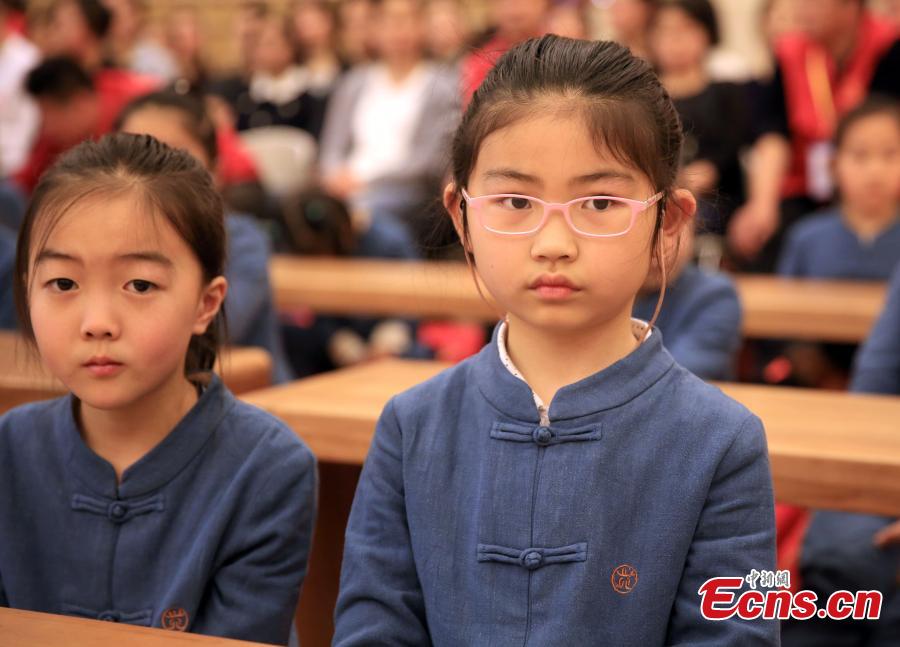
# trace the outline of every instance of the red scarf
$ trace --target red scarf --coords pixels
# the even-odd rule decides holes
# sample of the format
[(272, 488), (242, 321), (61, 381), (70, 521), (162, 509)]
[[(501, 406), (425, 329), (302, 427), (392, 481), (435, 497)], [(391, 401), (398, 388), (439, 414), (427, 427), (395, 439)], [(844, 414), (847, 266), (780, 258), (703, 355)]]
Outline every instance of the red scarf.
[(797, 34), (786, 36), (777, 44), (776, 52), (783, 76), (788, 125), (792, 140), (792, 164), (782, 192), (787, 197), (808, 194), (806, 171), (806, 153), (812, 143), (830, 140), (833, 136), (838, 120), (865, 98), (878, 63), (897, 38), (897, 29), (893, 24), (864, 13), (859, 22), (854, 47), (840, 71), (834, 59), (819, 43), (806, 36)]

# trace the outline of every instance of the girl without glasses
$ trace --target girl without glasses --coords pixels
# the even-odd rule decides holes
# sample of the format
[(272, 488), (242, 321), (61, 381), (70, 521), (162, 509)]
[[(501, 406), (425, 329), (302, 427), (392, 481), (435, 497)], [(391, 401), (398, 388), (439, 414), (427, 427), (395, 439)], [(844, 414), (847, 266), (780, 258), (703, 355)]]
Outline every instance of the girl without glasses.
[(217, 355), (227, 283), (223, 275), (226, 243), (222, 201), (207, 170), (188, 153), (167, 146), (147, 135), (117, 134), (77, 146), (59, 160), (40, 180), (19, 234), (14, 286), (23, 330), (52, 374), (72, 392), (66, 397), (13, 409), (0, 420), (0, 606), (33, 610), (265, 642), (286, 644), (305, 569), (315, 511), (315, 460), (307, 447), (281, 421), (236, 400), (212, 371)]

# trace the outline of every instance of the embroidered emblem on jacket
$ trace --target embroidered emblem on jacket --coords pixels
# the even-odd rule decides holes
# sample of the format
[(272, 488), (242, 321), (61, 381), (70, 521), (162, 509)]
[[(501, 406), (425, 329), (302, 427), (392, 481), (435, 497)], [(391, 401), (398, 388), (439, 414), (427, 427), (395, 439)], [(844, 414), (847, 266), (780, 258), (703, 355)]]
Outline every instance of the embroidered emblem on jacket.
[(613, 588), (617, 593), (624, 594), (630, 593), (636, 586), (638, 579), (638, 574), (636, 569), (632, 566), (628, 564), (622, 564), (613, 570), (611, 577), (611, 583)]
[(165, 610), (162, 614), (161, 619), (161, 625), (163, 629), (182, 632), (186, 631), (189, 621), (189, 614), (182, 608), (178, 607), (174, 607)]

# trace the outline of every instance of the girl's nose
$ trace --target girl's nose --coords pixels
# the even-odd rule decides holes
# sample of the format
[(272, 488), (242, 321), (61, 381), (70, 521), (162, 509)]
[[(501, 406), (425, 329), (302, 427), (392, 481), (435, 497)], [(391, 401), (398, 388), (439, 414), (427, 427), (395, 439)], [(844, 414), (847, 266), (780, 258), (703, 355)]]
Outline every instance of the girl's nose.
[(94, 300), (86, 305), (81, 324), (81, 336), (85, 339), (97, 340), (102, 339), (115, 340), (121, 335), (121, 328), (119, 321), (110, 303), (104, 300)]
[(557, 208), (551, 210), (547, 215), (544, 226), (534, 235), (531, 252), (533, 258), (553, 261), (566, 259), (573, 260), (578, 256), (578, 249), (575, 232), (571, 229), (562, 210)]

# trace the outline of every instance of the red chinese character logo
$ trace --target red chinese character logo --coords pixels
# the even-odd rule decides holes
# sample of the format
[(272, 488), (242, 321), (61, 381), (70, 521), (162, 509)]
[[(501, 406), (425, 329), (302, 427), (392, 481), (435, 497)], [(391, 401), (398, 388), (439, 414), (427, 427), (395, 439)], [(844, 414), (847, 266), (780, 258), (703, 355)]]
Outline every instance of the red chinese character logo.
[(611, 583), (613, 588), (617, 593), (624, 594), (630, 593), (636, 586), (638, 579), (638, 574), (635, 568), (628, 564), (623, 564), (614, 569), (611, 576)]

